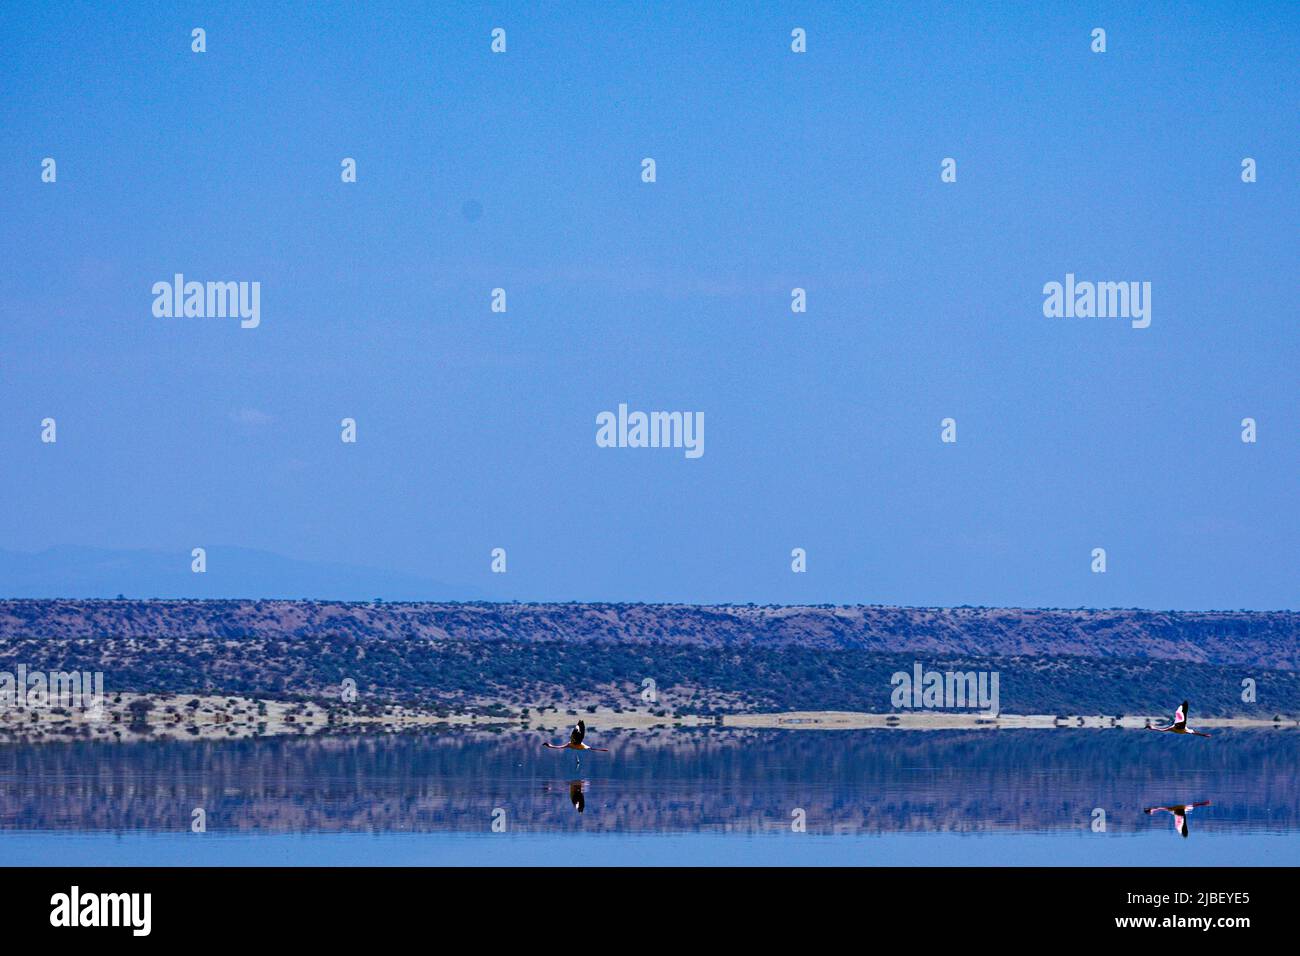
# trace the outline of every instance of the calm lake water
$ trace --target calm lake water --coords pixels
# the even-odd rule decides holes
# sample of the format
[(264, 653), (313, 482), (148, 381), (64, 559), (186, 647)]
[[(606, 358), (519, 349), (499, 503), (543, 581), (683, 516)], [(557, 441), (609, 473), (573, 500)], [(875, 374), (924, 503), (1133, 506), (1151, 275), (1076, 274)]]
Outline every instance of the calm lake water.
[[(1118, 730), (964, 731), (597, 731), (609, 754), (588, 754), (578, 767), (571, 753), (541, 750), (541, 733), (450, 731), (391, 736), (340, 736), (199, 742), (0, 744), (0, 852), (9, 865), (285, 864), (308, 865), (564, 864), (1135, 865), (1300, 864), (1300, 734), (1293, 730), (1222, 730), (1209, 740)], [(1146, 809), (1203, 802), (1210, 803), (1180, 814)], [(190, 832), (196, 808), (203, 811), (207, 832)]]

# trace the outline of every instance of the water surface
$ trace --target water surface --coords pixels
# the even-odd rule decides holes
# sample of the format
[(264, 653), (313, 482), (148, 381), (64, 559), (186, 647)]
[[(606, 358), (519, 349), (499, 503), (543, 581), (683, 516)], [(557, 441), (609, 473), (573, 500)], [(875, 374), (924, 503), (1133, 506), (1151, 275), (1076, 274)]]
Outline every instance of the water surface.
[[(265, 864), (771, 864), (926, 865), (1017, 864), (1143, 865), (1300, 863), (1300, 734), (1290, 730), (1226, 730), (1207, 741), (1121, 730), (853, 731), (736, 730), (604, 731), (597, 742), (614, 752), (588, 755), (578, 764), (571, 753), (541, 750), (542, 734), (458, 730), (381, 736), (287, 737), (222, 741), (6, 743), (0, 747), (0, 850), (10, 864), (108, 865)], [(202, 809), (206, 833), (191, 832), (196, 809)]]

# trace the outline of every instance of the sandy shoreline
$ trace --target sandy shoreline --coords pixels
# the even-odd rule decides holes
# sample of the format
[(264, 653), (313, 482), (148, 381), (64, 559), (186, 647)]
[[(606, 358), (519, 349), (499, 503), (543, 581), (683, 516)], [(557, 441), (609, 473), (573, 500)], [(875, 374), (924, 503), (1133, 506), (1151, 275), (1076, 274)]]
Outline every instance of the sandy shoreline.
[[(907, 730), (960, 729), (1142, 729), (1167, 723), (1168, 717), (1158, 716), (1126, 715), (1121, 717), (1105, 715), (1022, 715), (1002, 714), (995, 717), (981, 714), (941, 713), (937, 712), (876, 714), (849, 712), (792, 712), (771, 714), (735, 715), (724, 718), (724, 726), (822, 730), (879, 728)], [(1195, 721), (1197, 728), (1300, 726), (1300, 721), (1294, 718), (1275, 721), (1271, 718), (1252, 718), (1242, 717), (1216, 718), (1204, 717)]]
[[(566, 732), (581, 716), (593, 729), (701, 728), (819, 730), (878, 730), (1117, 729), (1138, 730), (1167, 721), (1162, 715), (1031, 715), (925, 712), (880, 713), (821, 711), (670, 716), (649, 711), (559, 710), (549, 705), (526, 708), (509, 714), (435, 713), (394, 706), (360, 709), (332, 703), (282, 701), (223, 696), (121, 694), (106, 702), (100, 716), (79, 710), (14, 708), (0, 711), (0, 740), (47, 741), (86, 739), (136, 740), (151, 739), (222, 739), (338, 732), (396, 733), (423, 728), (478, 727), (500, 731)], [(1197, 728), (1300, 728), (1300, 719), (1290, 715), (1276, 721), (1271, 713), (1268, 717), (1199, 718)]]

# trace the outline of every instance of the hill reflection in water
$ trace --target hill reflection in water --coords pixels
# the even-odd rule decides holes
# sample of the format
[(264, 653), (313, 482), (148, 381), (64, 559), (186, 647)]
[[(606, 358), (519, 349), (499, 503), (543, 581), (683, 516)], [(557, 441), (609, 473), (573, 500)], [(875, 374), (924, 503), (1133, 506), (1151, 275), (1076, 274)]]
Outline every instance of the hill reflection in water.
[(381, 736), (349, 736), (193, 742), (7, 744), (0, 751), (0, 828), (7, 830), (188, 832), (195, 808), (203, 808), (209, 833), (491, 832), (495, 813), (514, 832), (730, 833), (788, 832), (801, 810), (809, 834), (1088, 830), (1101, 809), (1109, 832), (1144, 832), (1159, 824), (1144, 808), (1213, 801), (1196, 812), (1196, 832), (1300, 832), (1300, 735), (1293, 731), (1229, 730), (1208, 741), (1118, 730), (878, 731), (727, 731), (711, 730), (605, 731), (599, 738), (613, 753), (587, 755), (577, 770), (572, 753), (541, 750), (542, 733), (463, 731)]

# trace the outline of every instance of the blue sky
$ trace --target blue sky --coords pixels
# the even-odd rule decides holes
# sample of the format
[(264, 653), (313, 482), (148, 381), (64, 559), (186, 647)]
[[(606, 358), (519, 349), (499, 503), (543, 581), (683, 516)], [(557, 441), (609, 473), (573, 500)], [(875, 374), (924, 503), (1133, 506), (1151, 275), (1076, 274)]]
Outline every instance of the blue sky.
[[(589, 4), (563, 9), (373, 4), (5, 5), (0, 26), (0, 550), (36, 551), (55, 546), (176, 551), (225, 545), (450, 581), (495, 598), (1257, 608), (1300, 607), (1300, 412), (1296, 307), (1299, 9), (1295, 4), (998, 4), (842, 5)], [(596, 447), (595, 415), (618, 406), (705, 412), (706, 453)], [(261, 281), (261, 327), (211, 318), (154, 318), (150, 287), (180, 271), (192, 279)], [(1082, 279), (1152, 282), (1152, 323), (1043, 317), (1042, 286), (1070, 272)], [(507, 548), (509, 573), (489, 573), (491, 548)], [(340, 418), (358, 420), (358, 443), (339, 442)], [(790, 313), (792, 287), (808, 289), (808, 314)], [(43, 417), (58, 419), (58, 444), (38, 440)], [(958, 444), (940, 443), (939, 421), (957, 419)], [(491, 288), (507, 289), (508, 314), (489, 311)], [(342, 157), (358, 160), (358, 183), (340, 183)], [(791, 548), (807, 548), (808, 573), (790, 572)], [(808, 53), (789, 52), (793, 27), (808, 30)], [(505, 27), (509, 51), (493, 55), (488, 32)], [(1259, 443), (1241, 443), (1239, 422), (1257, 419)], [(940, 183), (942, 158), (957, 158), (958, 182)], [(1107, 573), (1090, 573), (1092, 548), (1107, 548)], [(1241, 183), (1240, 161), (1257, 159), (1258, 183)], [(207, 30), (207, 53), (189, 51), (194, 26)], [(57, 183), (40, 182), (45, 156), (58, 161)], [(1096, 26), (1107, 29), (1107, 53), (1088, 49)], [(645, 156), (657, 160), (657, 183), (639, 180)]]

